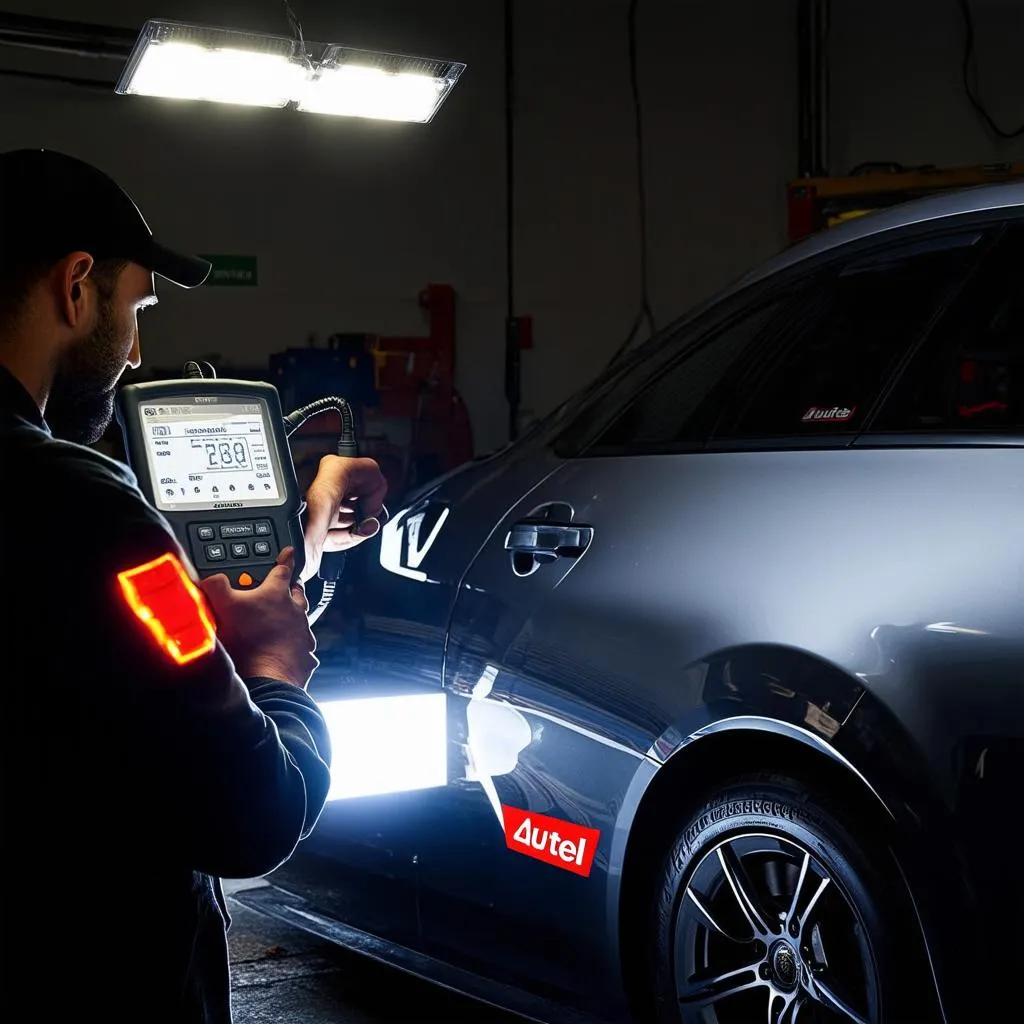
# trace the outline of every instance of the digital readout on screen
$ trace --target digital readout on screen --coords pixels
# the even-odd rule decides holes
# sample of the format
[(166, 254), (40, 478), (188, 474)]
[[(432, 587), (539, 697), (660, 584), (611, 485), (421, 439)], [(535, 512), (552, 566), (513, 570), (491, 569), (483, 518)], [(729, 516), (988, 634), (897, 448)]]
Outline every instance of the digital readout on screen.
[(226, 502), (260, 505), (279, 504), (283, 498), (278, 470), (269, 445), (264, 406), (259, 403), (220, 404), (214, 406), (147, 403), (139, 407), (149, 455), (154, 493), (161, 509), (210, 508)]

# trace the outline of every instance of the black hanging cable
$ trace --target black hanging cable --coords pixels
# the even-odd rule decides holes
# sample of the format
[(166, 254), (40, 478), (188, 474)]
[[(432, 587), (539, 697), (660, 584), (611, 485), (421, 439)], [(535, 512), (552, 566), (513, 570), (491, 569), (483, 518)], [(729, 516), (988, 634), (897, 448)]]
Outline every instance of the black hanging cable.
[(521, 351), (515, 315), (515, 290), (514, 259), (515, 163), (514, 138), (515, 116), (514, 19), (514, 0), (504, 0), (504, 55), (505, 125), (506, 277), (505, 371), (505, 392), (508, 405), (508, 433), (510, 442), (517, 439), (518, 430), (521, 377)]
[[(352, 458), (358, 457), (359, 452), (355, 429), (355, 420), (351, 407), (347, 401), (339, 396), (324, 396), (284, 416), (285, 433), (289, 438), (308, 420), (323, 413), (333, 411), (338, 413), (341, 423), (337, 445), (337, 455)], [(315, 624), (334, 599), (339, 578), (344, 570), (347, 558), (346, 551), (334, 552), (322, 552), (320, 566), (317, 575), (321, 583), (321, 593), (316, 605), (308, 612), (307, 619), (310, 626)], [(357, 502), (355, 512), (357, 523), (362, 521), (362, 513)]]
[(295, 40), (298, 44), (300, 49), (300, 54), (307, 67), (312, 71), (313, 67), (311, 59), (306, 47), (302, 23), (291, 4), (288, 0), (282, 0), (289, 26)]
[(639, 88), (636, 23), (639, 0), (631, 0), (628, 19), (630, 80), (634, 111), (640, 246), (641, 294), (642, 305), (638, 325), (646, 321), (651, 333), (655, 333), (656, 327), (649, 296), (648, 259), (647, 204), (642, 106)]
[(504, 34), (505, 50), (505, 156), (506, 212), (506, 291), (507, 315), (511, 318), (514, 314), (514, 269), (513, 264), (514, 246), (514, 111), (513, 8), (513, 0), (505, 0), (505, 30)]
[(965, 27), (965, 44), (962, 62), (962, 76), (965, 92), (973, 107), (994, 134), (1002, 139), (1013, 139), (1024, 133), (1024, 123), (1012, 131), (1005, 130), (998, 125), (991, 116), (972, 87), (970, 73), (975, 44), (975, 30), (969, 0), (958, 0)]
[(628, 16), (628, 53), (630, 80), (634, 114), (634, 130), (636, 157), (640, 250), (640, 269), (641, 303), (637, 316), (627, 337), (609, 360), (609, 364), (615, 362), (624, 351), (628, 349), (646, 322), (651, 335), (657, 330), (649, 296), (647, 202), (642, 107), (639, 85), (636, 24), (639, 0), (630, 0)]
[(305, 47), (302, 24), (291, 4), (288, 0), (282, 0), (289, 26), (295, 38), (300, 44), (304, 53)]

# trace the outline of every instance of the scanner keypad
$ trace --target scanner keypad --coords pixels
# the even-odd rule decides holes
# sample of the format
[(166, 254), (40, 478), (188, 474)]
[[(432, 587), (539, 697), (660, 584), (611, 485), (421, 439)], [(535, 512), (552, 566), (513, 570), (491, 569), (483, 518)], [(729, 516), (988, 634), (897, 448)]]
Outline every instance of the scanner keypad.
[(252, 519), (225, 523), (192, 525), (190, 529), (195, 553), (199, 556), (197, 561), (208, 564), (216, 563), (218, 571), (227, 571), (230, 576), (232, 563), (250, 563), (254, 561), (272, 561), (277, 553), (272, 522), (267, 519)]

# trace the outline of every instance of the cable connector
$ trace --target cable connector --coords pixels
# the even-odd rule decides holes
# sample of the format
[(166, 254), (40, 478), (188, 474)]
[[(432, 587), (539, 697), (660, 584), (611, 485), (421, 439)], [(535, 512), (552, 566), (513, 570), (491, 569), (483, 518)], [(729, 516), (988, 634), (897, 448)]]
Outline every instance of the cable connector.
[(341, 428), (337, 446), (339, 455), (354, 457), (358, 454), (354, 418), (350, 405), (345, 399), (337, 396), (328, 396), (310, 403), (285, 416), (284, 421), (286, 436), (291, 437), (308, 419), (329, 411), (337, 411), (341, 420)]
[[(336, 411), (342, 420), (336, 448), (338, 456), (355, 458), (359, 455), (353, 414), (349, 402), (338, 396), (326, 396), (302, 407), (283, 417), (286, 436), (290, 437), (308, 420), (325, 412)], [(322, 553), (317, 576), (322, 582), (321, 594), (316, 606), (309, 612), (308, 619), (310, 626), (316, 622), (330, 604), (334, 596), (339, 578), (343, 572), (346, 560), (346, 552)], [(356, 517), (358, 522), (359, 512), (356, 508)]]
[(182, 376), (186, 379), (216, 379), (216, 370), (210, 362), (202, 360), (190, 360), (184, 364)]

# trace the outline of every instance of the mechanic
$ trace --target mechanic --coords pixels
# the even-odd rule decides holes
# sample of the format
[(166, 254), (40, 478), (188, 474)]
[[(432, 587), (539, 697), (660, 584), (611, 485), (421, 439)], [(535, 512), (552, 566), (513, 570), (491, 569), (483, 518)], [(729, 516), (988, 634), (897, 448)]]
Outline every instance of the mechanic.
[[(302, 585), (292, 585), (293, 553), (286, 550), (261, 586), (234, 592), (223, 575), (200, 583), (166, 521), (145, 500), (128, 468), (87, 447), (99, 439), (111, 421), (115, 387), (125, 368), (140, 365), (137, 313), (155, 303), (154, 274), (187, 288), (202, 284), (210, 264), (159, 246), (133, 202), (109, 177), (81, 161), (44, 149), (0, 153), (0, 448), (4, 702), (2, 827), (4, 956), (2, 983), (6, 1004), (38, 1007), (31, 1017), (224, 1024), (231, 1020), (226, 908), (219, 877), (260, 877), (282, 864), (318, 820), (329, 786), (330, 749), (325, 722), (305, 688), (318, 663)], [(322, 551), (348, 548), (378, 531), (386, 483), (374, 461), (327, 456), (309, 490), (305, 578), (316, 571)], [(131, 600), (126, 582), (157, 571), (180, 601), (174, 615), (208, 639), (199, 656), (181, 660)], [(355, 523), (353, 499), (358, 499), (369, 519)], [(49, 980), (38, 980), (48, 957), (55, 964)]]

